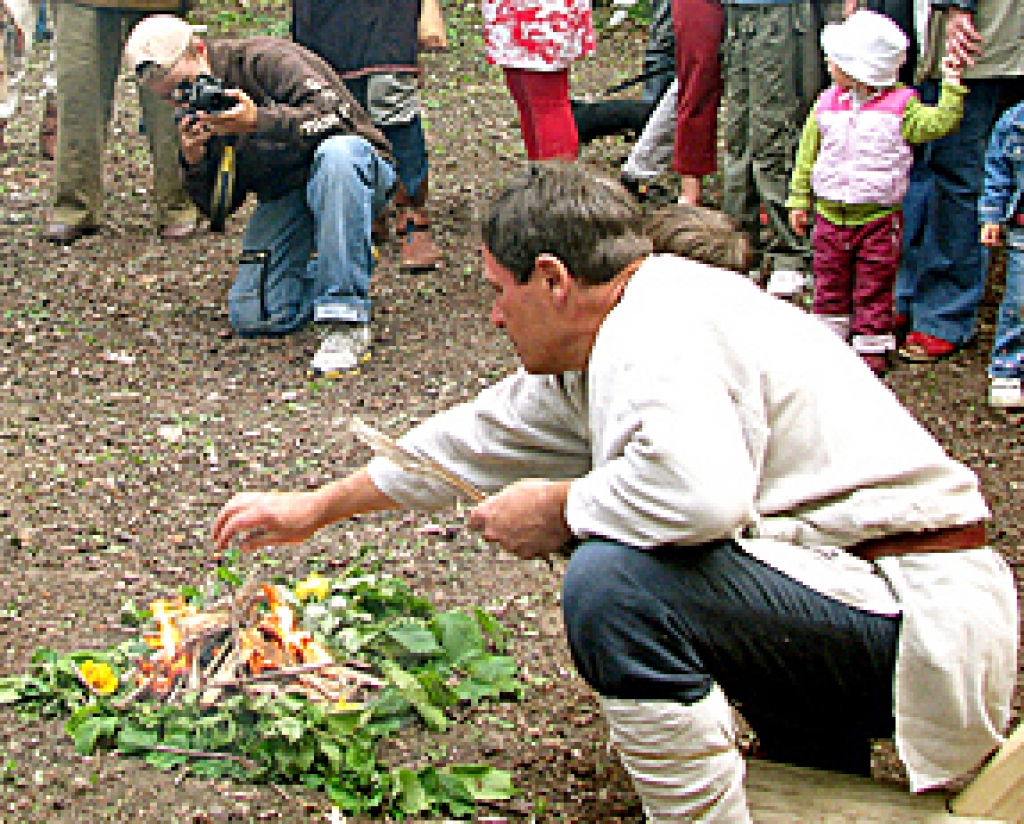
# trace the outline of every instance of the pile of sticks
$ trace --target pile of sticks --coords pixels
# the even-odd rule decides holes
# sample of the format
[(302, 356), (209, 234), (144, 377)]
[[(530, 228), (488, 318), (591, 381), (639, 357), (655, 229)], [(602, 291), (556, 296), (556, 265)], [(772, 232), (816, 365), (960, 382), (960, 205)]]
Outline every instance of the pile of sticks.
[(128, 675), (136, 681), (135, 689), (114, 703), (121, 709), (143, 699), (156, 699), (168, 703), (179, 702), (184, 696), (198, 694), (200, 706), (213, 707), (226, 696), (240, 692), (249, 696), (299, 694), (311, 700), (354, 706), (364, 704), (370, 693), (383, 687), (385, 682), (373, 676), (364, 663), (355, 661), (338, 662), (306, 633), (309, 644), (299, 647), (289, 642), (272, 613), (260, 608), (262, 602), (284, 603), (284, 599), (275, 587), (252, 581), (241, 586), (231, 598), (203, 612), (184, 612), (172, 616), (175, 637), (173, 647), (161, 646), (151, 655), (138, 661), (135, 669)]

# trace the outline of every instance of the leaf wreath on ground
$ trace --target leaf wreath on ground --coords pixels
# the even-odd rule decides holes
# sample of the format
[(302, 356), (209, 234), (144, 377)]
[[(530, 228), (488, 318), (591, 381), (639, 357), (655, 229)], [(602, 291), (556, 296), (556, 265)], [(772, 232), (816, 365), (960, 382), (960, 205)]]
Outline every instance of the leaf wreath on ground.
[[(0, 679), (0, 701), (34, 717), (67, 717), (65, 728), (80, 755), (88, 755), (103, 747), (142, 758), (158, 769), (183, 769), (203, 777), (227, 777), (245, 781), (298, 783), (326, 793), (333, 804), (348, 814), (384, 812), (397, 817), (418, 815), (473, 816), (478, 802), (508, 800), (515, 792), (509, 773), (481, 764), (389, 769), (378, 763), (378, 744), (411, 723), (422, 721), (430, 731), (445, 731), (450, 720), (445, 710), (460, 703), (523, 697), (516, 662), (504, 654), (507, 630), (487, 611), (437, 613), (429, 600), (412, 593), (404, 581), (358, 565), (330, 579), (316, 574), (292, 588), (276, 587), (307, 631), (338, 660), (364, 667), (382, 685), (367, 702), (315, 701), (301, 694), (254, 695), (233, 689), (211, 706), (201, 701), (203, 689), (132, 700), (138, 681), (137, 669), (153, 656), (151, 647), (138, 638), (107, 649), (61, 653), (45, 647), (35, 651), (32, 672)], [(215, 599), (225, 584), (238, 588), (243, 577), (225, 566), (206, 595)], [(121, 617), (141, 626), (151, 620), (151, 613), (126, 603)], [(204, 594), (191, 586), (182, 594), (196, 608), (204, 607)]]

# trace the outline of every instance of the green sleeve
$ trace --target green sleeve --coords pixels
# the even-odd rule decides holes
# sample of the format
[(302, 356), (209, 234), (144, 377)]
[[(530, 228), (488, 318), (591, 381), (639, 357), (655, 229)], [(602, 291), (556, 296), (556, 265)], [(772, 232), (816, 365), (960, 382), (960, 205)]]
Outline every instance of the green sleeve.
[(905, 110), (900, 133), (908, 143), (916, 144), (943, 137), (957, 128), (963, 115), (964, 99), (969, 90), (963, 86), (942, 82), (939, 100), (936, 106), (924, 105), (916, 96), (910, 100)]
[(787, 209), (810, 209), (812, 204), (811, 179), (812, 169), (820, 149), (821, 135), (816, 118), (817, 105), (805, 122), (797, 152), (790, 184), (789, 196), (785, 204)]

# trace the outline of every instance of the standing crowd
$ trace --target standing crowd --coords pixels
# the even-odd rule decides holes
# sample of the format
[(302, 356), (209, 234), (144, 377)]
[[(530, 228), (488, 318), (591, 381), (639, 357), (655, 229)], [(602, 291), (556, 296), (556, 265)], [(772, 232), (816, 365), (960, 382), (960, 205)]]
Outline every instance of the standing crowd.
[[(1017, 675), (1018, 599), (1014, 577), (985, 534), (989, 511), (974, 473), (948, 455), (878, 379), (893, 348), (912, 363), (948, 357), (974, 338), (990, 247), (1008, 246), (1007, 286), (990, 366), (992, 405), (1021, 407), (1022, 356), (1024, 104), (1002, 110), (1005, 82), (1024, 73), (1018, 0), (884, 0), (862, 9), (804, 0), (656, 1), (645, 62), (645, 97), (655, 114), (617, 182), (581, 168), (570, 97), (570, 66), (597, 46), (589, 0), (482, 0), (487, 59), (500, 66), (516, 108), (530, 165), (493, 198), (482, 218), (482, 269), (493, 295), (488, 320), (510, 338), (522, 367), (475, 398), (425, 420), (399, 443), (487, 493), (468, 518), (482, 538), (521, 560), (569, 553), (562, 600), (568, 646), (580, 675), (598, 694), (611, 740), (652, 821), (750, 822), (734, 720), (737, 708), (757, 732), (765, 756), (790, 763), (869, 775), (872, 739), (893, 738), (914, 791), (945, 787), (975, 768), (1004, 742)], [(291, 38), (204, 39), (181, 15), (175, 0), (83, 0), (56, 8), (57, 152), (48, 239), (68, 244), (103, 227), (101, 156), (120, 62), (137, 78), (154, 165), (155, 227), (164, 242), (187, 237), (203, 212), (215, 227), (255, 195), (228, 304), (230, 323), (240, 336), (284, 336), (313, 321), (323, 335), (310, 370), (328, 376), (354, 371), (370, 355), (374, 239), (396, 226), (405, 269), (432, 269), (441, 261), (428, 210), (428, 148), (419, 106), (422, 2), (294, 0)], [(456, 491), (379, 456), (366, 466), (315, 491), (240, 493), (223, 506), (212, 528), (217, 548), (297, 545), (327, 525), (370, 511), (448, 506)], [(681, 201), (648, 220), (639, 200), (669, 157), (683, 180)], [(716, 170), (719, 101), (724, 101), (723, 213), (702, 208), (703, 179)], [(813, 272), (813, 314), (792, 304)], [(903, 86), (909, 58), (916, 64), (917, 87)]]
[[(859, 10), (857, 0), (654, 0), (641, 80), (649, 121), (621, 170), (620, 182), (643, 202), (665, 189), (656, 181), (669, 164), (680, 175), (680, 203), (701, 204), (704, 180), (722, 159), (722, 207), (753, 241), (749, 273), (776, 297), (799, 301), (811, 290), (813, 311), (883, 375), (894, 352), (912, 364), (947, 358), (975, 340), (991, 250), (1005, 246), (1008, 276), (989, 368), (991, 406), (1024, 408), (1024, 324), (1021, 319), (1019, 110), (1006, 106), (1024, 71), (1020, 13), (1013, 0), (866, 0)], [(394, 229), (402, 240), (401, 267), (429, 271), (443, 260), (431, 230), (427, 144), (420, 109), (422, 20), (438, 14), (436, 1), (391, 3), (295, 1), (289, 47), (275, 39), (251, 48), (310, 51), (321, 59), (312, 82), (326, 88), (338, 79), (375, 131), (360, 135), (388, 158), (368, 188), (364, 172), (344, 160), (354, 201), (344, 212), (316, 200), (312, 182), (326, 167), (312, 160), (322, 141), (353, 130), (345, 117), (297, 140), (290, 149), (261, 145), (264, 180), (236, 179), (219, 167), (223, 144), (244, 171), (249, 151), (264, 143), (260, 124), (233, 122), (230, 110), (180, 118), (142, 82), (139, 93), (153, 164), (154, 221), (162, 241), (190, 237), (202, 210), (218, 225), (254, 191), (261, 203), (247, 230), (230, 303), (232, 326), (242, 335), (284, 335), (312, 321), (321, 326), (323, 342), (310, 368), (315, 375), (338, 375), (356, 369), (370, 353), (369, 289), (374, 245)], [(53, 6), (57, 45), (40, 146), (55, 157), (52, 203), (43, 236), (68, 244), (99, 230), (103, 221), (102, 155), (127, 33), (149, 12), (179, 13), (181, 0), (82, 0)], [(486, 59), (503, 70), (529, 160), (576, 160), (579, 144), (570, 96), (570, 67), (597, 48), (591, 0), (482, 0)], [(41, 10), (39, 0), (5, 0), (2, 119), (14, 115), (19, 74)], [(258, 102), (302, 108), (311, 102), (281, 81), (252, 77)], [(210, 149), (200, 164), (179, 165), (179, 146), (190, 129), (192, 142), (205, 132)], [(213, 203), (197, 191), (195, 180), (204, 175), (209, 186), (231, 180), (231, 203)], [(330, 95), (302, 113), (294, 128), (334, 105)], [(293, 210), (277, 200), (282, 182), (297, 201)], [(636, 0), (614, 0), (619, 18)], [(719, 147), (719, 110), (724, 99), (723, 148)], [(306, 181), (306, 195), (294, 195), (299, 178)], [(300, 171), (280, 175), (300, 156)]]

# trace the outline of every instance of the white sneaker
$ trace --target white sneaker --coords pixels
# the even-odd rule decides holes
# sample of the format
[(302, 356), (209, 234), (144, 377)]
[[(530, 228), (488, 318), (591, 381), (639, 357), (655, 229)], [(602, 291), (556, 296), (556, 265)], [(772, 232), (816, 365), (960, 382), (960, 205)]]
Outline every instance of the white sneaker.
[(806, 284), (806, 276), (802, 271), (782, 269), (772, 271), (765, 290), (770, 294), (782, 298), (789, 298), (798, 295)]
[(1024, 390), (1022, 390), (1022, 380), (1018, 378), (1009, 378), (991, 377), (990, 382), (988, 402), (990, 406), (1000, 408), (1024, 408)]
[(355, 371), (363, 363), (369, 359), (371, 338), (369, 323), (333, 323), (326, 326), (329, 332), (323, 340), (311, 363), (310, 370), (313, 376), (333, 378)]

